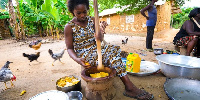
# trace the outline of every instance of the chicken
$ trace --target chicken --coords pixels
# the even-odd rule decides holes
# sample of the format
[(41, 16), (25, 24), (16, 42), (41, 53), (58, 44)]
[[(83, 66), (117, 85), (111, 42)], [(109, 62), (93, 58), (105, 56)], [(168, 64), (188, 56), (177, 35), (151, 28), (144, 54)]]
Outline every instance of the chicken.
[(43, 40), (35, 40), (37, 41), (32, 41), (29, 45), (30, 48), (32, 48), (32, 45), (36, 45), (42, 41)]
[(31, 61), (30, 62), (34, 61), (34, 60), (38, 61), (37, 60), (40, 55), (40, 52), (35, 53), (37, 54), (29, 54), (23, 53), (23, 56), (29, 58), (27, 59)]
[(40, 42), (36, 45), (32, 45), (32, 47), (34, 50), (38, 50), (41, 46), (42, 43)]
[(1, 68), (0, 73), (0, 82), (4, 82), (5, 84), (5, 90), (8, 89), (6, 85), (6, 82), (9, 81), (11, 82), (11, 87), (14, 87), (14, 83), (13, 85), (12, 81), (17, 79), (16, 78), (15, 76), (14, 76), (9, 68), (9, 64), (14, 62), (11, 62), (7, 61), (5, 65)]
[(48, 51), (51, 56), (54, 60), (54, 62), (53, 61), (52, 66), (54, 66), (54, 63), (57, 59), (58, 60), (62, 63), (60, 59), (60, 57), (61, 59), (66, 49), (61, 50), (61, 52), (59, 53), (53, 53), (53, 52), (50, 48)]
[(123, 45), (127, 44), (128, 40), (128, 38), (124, 39), (126, 40), (122, 40), (122, 44), (125, 44)]

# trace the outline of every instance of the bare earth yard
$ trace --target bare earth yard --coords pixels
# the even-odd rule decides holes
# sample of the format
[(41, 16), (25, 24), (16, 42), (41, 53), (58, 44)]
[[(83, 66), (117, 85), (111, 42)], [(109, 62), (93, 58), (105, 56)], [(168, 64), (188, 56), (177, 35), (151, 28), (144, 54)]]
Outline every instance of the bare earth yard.
[[(55, 52), (60, 52), (61, 49), (65, 48), (65, 44), (64, 40), (56, 40), (49, 43), (43, 43), (39, 50), (35, 50), (28, 47), (28, 43), (20, 42), (15, 42), (15, 40), (7, 39), (3, 40), (0, 40), (0, 68), (4, 65), (6, 61), (10, 61), (14, 62), (10, 64), (10, 68), (17, 79), (13, 82), (16, 87), (3, 91), (1, 90), (5, 88), (3, 81), (0, 84), (0, 100), (27, 100), (33, 96), (39, 93), (50, 90), (56, 90), (56, 81), (60, 78), (64, 76), (72, 75), (76, 75), (80, 76), (81, 68), (76, 62), (71, 59), (66, 51), (61, 61), (65, 62), (63, 64), (58, 61), (54, 62), (54, 66), (51, 65), (53, 61), (48, 52), (48, 49), (52, 49), (54, 53)], [(140, 55), (141, 58), (147, 61), (158, 63), (153, 52), (144, 51), (145, 47), (145, 37), (134, 36), (126, 35), (116, 35), (106, 34), (105, 39), (108, 43), (120, 46), (123, 51), (132, 52), (136, 52), (146, 54), (146, 56)], [(143, 88), (154, 95), (154, 100), (168, 100), (168, 98), (164, 91), (163, 85), (166, 79), (166, 78), (162, 73), (158, 73), (158, 74), (147, 76), (142, 77), (129, 75), (129, 77), (134, 84), (139, 88)], [(162, 48), (165, 50), (174, 50), (174, 45), (173, 47), (172, 41), (174, 36), (178, 30), (172, 29), (157, 33), (154, 36), (153, 44), (153, 48)], [(117, 94), (114, 100), (131, 100), (133, 99), (123, 96), (124, 86), (120, 80), (117, 76), (114, 81), (114, 85), (117, 90)], [(40, 51), (40, 56), (38, 59), (39, 62), (35, 61), (34, 60), (31, 64), (28, 59), (22, 56), (22, 53), (35, 53)], [(122, 45), (121, 42), (122, 39), (125, 39), (125, 37), (128, 37), (128, 42), (126, 45)], [(28, 91), (24, 95), (20, 96), (22, 90)], [(7, 82), (7, 86), (10, 87), (10, 82)], [(43, 40), (48, 40), (44, 38)], [(85, 98), (82, 99), (85, 100)]]

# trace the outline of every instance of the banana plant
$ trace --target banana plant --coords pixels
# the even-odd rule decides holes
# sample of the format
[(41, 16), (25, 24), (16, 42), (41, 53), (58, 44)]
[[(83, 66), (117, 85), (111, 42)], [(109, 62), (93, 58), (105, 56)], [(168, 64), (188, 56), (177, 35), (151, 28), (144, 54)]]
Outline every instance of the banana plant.
[(52, 34), (52, 38), (54, 39), (54, 35), (52, 31), (53, 29), (53, 27), (56, 27), (56, 32), (57, 39), (59, 39), (59, 32), (57, 27), (56, 26), (56, 21), (57, 22), (60, 21), (60, 17), (58, 11), (58, 9), (54, 6), (57, 2), (57, 0), (44, 0), (44, 2), (41, 7), (43, 7), (41, 9), (48, 14), (49, 14), (50, 17), (51, 15), (54, 21), (53, 22), (49, 20), (48, 22), (49, 24), (48, 23), (49, 27), (47, 28), (50, 28)]

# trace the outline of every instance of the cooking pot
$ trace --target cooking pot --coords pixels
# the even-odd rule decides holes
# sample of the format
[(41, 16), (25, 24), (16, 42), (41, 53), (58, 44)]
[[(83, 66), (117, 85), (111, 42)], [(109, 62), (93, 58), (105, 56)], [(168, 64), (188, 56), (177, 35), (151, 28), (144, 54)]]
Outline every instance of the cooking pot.
[(167, 78), (166, 82), (164, 84), (164, 89), (166, 93), (169, 98), (169, 99), (174, 100), (199, 100), (200, 96), (200, 88), (198, 88), (200, 85), (200, 81), (196, 80), (187, 79), (181, 78)]
[(167, 54), (164, 54), (156, 56), (156, 60), (157, 59), (160, 66), (161, 71), (165, 76), (173, 78), (178, 77), (189, 78), (196, 79), (200, 80), (200, 59), (195, 57), (181, 55)]
[(157, 48), (155, 49), (154, 50), (154, 54), (157, 55), (163, 54), (163, 49), (161, 48)]

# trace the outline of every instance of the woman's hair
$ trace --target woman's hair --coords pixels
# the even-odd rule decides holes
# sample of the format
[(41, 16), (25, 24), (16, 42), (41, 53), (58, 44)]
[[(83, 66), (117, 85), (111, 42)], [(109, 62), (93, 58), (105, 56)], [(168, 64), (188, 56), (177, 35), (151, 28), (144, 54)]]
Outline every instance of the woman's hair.
[(67, 5), (69, 12), (73, 14), (74, 17), (74, 15), (73, 11), (76, 6), (80, 4), (82, 4), (86, 5), (87, 10), (89, 10), (89, 0), (68, 0)]
[(198, 14), (200, 14), (200, 8), (193, 8), (195, 9), (191, 10), (188, 16), (190, 18), (194, 17)]

